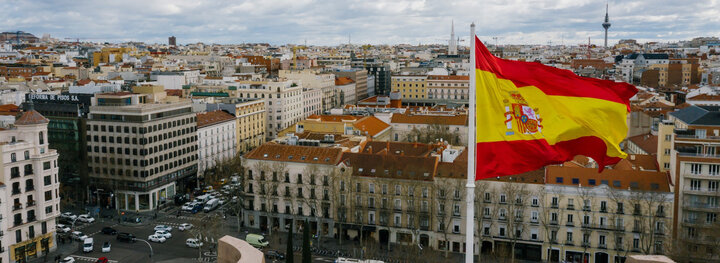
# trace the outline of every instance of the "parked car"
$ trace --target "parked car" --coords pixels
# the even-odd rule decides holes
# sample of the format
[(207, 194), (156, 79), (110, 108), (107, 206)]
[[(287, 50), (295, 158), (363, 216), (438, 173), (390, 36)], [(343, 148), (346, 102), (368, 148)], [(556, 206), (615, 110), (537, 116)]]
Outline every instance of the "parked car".
[(186, 240), (186, 245), (191, 248), (200, 248), (203, 244), (204, 243), (199, 240), (194, 238), (190, 238)]
[(269, 243), (262, 235), (254, 234), (248, 234), (246, 237), (245, 241), (249, 243), (251, 245), (255, 247), (262, 248), (266, 247)]
[(94, 249), (94, 242), (93, 238), (87, 238), (83, 240), (83, 252), (88, 253), (93, 251)]
[(181, 208), (181, 210), (186, 211), (191, 211), (194, 206), (193, 203), (189, 202), (188, 202), (184, 204), (183, 204)]
[(212, 199), (206, 203), (204, 208), (203, 209), (204, 212), (207, 213), (212, 211), (218, 207), (219, 205), (219, 200), (217, 199)]
[(136, 242), (135, 239), (136, 238), (133, 234), (127, 233), (118, 233), (116, 238), (118, 241), (129, 242)]
[(99, 257), (95, 263), (107, 263), (110, 261), (105, 257), (100, 257), (100, 259)]
[(71, 231), (71, 229), (67, 226), (63, 224), (57, 224), (56, 227), (57, 232), (64, 233), (72, 232)]
[(158, 231), (162, 230), (170, 232), (172, 229), (172, 227), (165, 225), (157, 225), (156, 227), (155, 225), (154, 231)]
[(79, 231), (74, 231), (71, 233), (71, 237), (75, 240), (82, 241), (88, 238), (88, 236)]
[(166, 241), (166, 238), (161, 236), (157, 234), (153, 234), (148, 237), (148, 240), (152, 242), (163, 243)]
[(66, 212), (61, 214), (61, 217), (64, 218), (71, 220), (76, 220), (77, 218), (77, 216), (69, 212)]
[(157, 230), (159, 231), (155, 231), (155, 235), (158, 235), (163, 237), (167, 239), (171, 238), (172, 236), (173, 235), (169, 232), (164, 230)]
[(108, 253), (111, 252), (111, 245), (109, 241), (106, 242), (105, 241), (102, 247), (102, 250), (100, 250), (104, 253)]
[(269, 259), (280, 260), (286, 259), (285, 258), (284, 254), (279, 252), (275, 250), (270, 250), (266, 252), (265, 253), (265, 257)]
[(92, 223), (96, 220), (93, 217), (88, 214), (82, 214), (84, 215), (79, 215), (77, 218), (77, 220), (85, 223)]
[(117, 231), (114, 229), (110, 227), (103, 227), (105, 228), (101, 228), (103, 229), (101, 230), (103, 234), (109, 235), (113, 235), (117, 234)]
[(193, 214), (197, 213), (203, 210), (204, 206), (203, 203), (197, 203), (192, 209), (190, 212)]
[(69, 257), (66, 257), (60, 260), (59, 263), (75, 263), (75, 259), (73, 257), (67, 256)]
[(177, 228), (181, 231), (183, 231), (192, 229), (193, 225), (188, 223), (183, 223)]

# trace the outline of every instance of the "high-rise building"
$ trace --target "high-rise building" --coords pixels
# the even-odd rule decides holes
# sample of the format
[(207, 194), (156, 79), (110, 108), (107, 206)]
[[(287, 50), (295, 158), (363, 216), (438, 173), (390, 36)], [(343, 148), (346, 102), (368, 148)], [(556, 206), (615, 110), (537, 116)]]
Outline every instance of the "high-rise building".
[(609, 21), (608, 9), (608, 5), (606, 3), (606, 13), (604, 23), (602, 23), (602, 25), (605, 31), (604, 40), (604, 47), (608, 48), (607, 47), (607, 37), (608, 29), (610, 28), (611, 24)]
[(101, 205), (109, 205), (120, 210), (131, 211), (149, 211), (157, 208), (159, 204), (181, 192), (193, 187), (197, 173), (197, 125), (190, 101), (177, 99), (177, 97), (167, 97), (161, 86), (133, 87), (136, 93), (124, 92), (98, 94), (93, 98), (87, 122), (87, 136), (88, 167), (91, 189)]
[(680, 252), (678, 256), (679, 261), (716, 262), (720, 261), (717, 251), (717, 218), (720, 213), (720, 157), (718, 153), (720, 149), (720, 106), (698, 106), (694, 105), (674, 112), (669, 113), (668, 119), (659, 124), (658, 135), (658, 142), (669, 140), (671, 148), (658, 148), (658, 155), (670, 155), (671, 167), (670, 171), (674, 180), (675, 206), (674, 235), (680, 247), (675, 248)]
[(56, 249), (55, 227), (55, 219), (60, 213), (60, 200), (57, 159), (58, 155), (57, 150), (49, 148), (48, 131), (49, 120), (33, 109), (31, 103), (27, 110), (11, 126), (5, 127), (0, 132), (0, 147), (3, 157), (2, 166), (3, 172), (0, 178), (0, 198), (3, 202), (0, 211), (2, 222), (0, 230), (0, 239), (2, 246), (0, 253), (0, 262), (25, 262), (30, 258), (34, 258)]
[(174, 36), (172, 36), (168, 38), (168, 44), (171, 46), (176, 46), (176, 37)]

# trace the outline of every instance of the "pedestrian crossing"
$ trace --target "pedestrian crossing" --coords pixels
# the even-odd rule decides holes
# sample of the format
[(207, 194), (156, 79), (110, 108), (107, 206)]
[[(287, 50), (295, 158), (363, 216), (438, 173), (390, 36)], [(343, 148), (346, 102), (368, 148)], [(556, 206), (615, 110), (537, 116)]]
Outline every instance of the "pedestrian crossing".
[[(98, 259), (99, 258), (81, 256), (75, 255), (69, 255), (72, 257), (77, 261), (80, 262), (96, 262)], [(119, 261), (113, 260), (108, 260), (109, 263), (116, 263)]]
[(200, 262), (216, 262), (217, 260), (217, 258), (207, 257), (204, 257), (196, 259)]

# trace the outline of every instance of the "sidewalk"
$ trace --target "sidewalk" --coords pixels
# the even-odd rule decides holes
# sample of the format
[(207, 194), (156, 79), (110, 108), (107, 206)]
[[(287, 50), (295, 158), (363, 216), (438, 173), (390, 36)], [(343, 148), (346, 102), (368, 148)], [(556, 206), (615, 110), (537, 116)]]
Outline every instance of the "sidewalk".
[[(71, 243), (67, 242), (64, 244), (58, 241), (56, 250), (49, 253), (46, 258), (44, 255), (31, 259), (26, 260), (28, 263), (47, 262), (56, 262), (54, 258), (59, 255), (61, 259), (70, 255), (75, 254), (79, 251), (79, 247), (82, 243), (78, 241), (74, 241)], [(47, 261), (45, 260), (47, 257)]]

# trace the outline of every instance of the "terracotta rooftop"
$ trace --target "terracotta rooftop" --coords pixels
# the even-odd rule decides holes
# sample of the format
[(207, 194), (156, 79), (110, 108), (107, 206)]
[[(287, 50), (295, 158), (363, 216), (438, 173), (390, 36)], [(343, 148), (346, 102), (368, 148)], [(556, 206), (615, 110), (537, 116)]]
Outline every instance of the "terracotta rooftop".
[(232, 115), (224, 111), (220, 110), (216, 110), (216, 111), (197, 113), (197, 127), (200, 128), (224, 122), (231, 121), (235, 121), (235, 116)]
[(345, 164), (353, 169), (353, 175), (357, 176), (378, 177), (430, 181), (434, 178), (439, 158), (431, 156), (427, 157), (419, 156), (395, 155), (368, 153), (357, 153), (347, 152), (343, 154), (342, 159)]
[(420, 124), (429, 124), (452, 125), (457, 125), (462, 126), (467, 125), (468, 117), (467, 115), (454, 115), (450, 116), (446, 115), (426, 115), (404, 114), (393, 114), (390, 122), (394, 124), (397, 123)]
[(167, 96), (175, 96), (182, 97), (182, 90), (178, 89), (166, 89), (165, 91), (167, 94)]
[(598, 168), (569, 167), (557, 166), (546, 166), (546, 184), (551, 184), (573, 186), (588, 186), (592, 187), (604, 184), (616, 189), (625, 190), (629, 188), (646, 191), (655, 191), (670, 192), (670, 183), (668, 174), (663, 172), (619, 169), (605, 169), (602, 173), (598, 173)]
[(340, 78), (335, 78), (335, 85), (336, 85), (340, 86), (350, 84), (355, 82), (350, 78), (348, 77), (338, 77)]
[(13, 104), (7, 104), (3, 105), (0, 105), (0, 115), (11, 116), (16, 116), (20, 111), (19, 107)]
[(43, 116), (43, 115), (36, 111), (32, 109), (30, 109), (22, 114), (15, 122), (15, 125), (31, 125), (38, 124), (49, 123), (49, 120)]
[(658, 137), (657, 135), (647, 134), (644, 134), (640, 135), (634, 136), (627, 139), (636, 145), (644, 151), (648, 153), (648, 154), (655, 155), (657, 154), (657, 147)]
[(435, 149), (441, 148), (441, 146), (437, 145), (419, 143), (401, 142), (379, 141), (368, 141), (363, 147), (360, 152), (364, 153), (375, 154), (403, 155), (407, 156), (426, 157), (430, 155)]
[(309, 116), (308, 115), (307, 120), (321, 121), (326, 122), (340, 122), (344, 120), (345, 121), (353, 121), (358, 119), (361, 117), (349, 115), (319, 115), (313, 114)]
[(352, 124), (357, 129), (363, 131), (364, 135), (374, 136), (387, 129), (391, 126), (390, 125), (377, 118), (373, 116), (366, 116), (357, 121)]
[(710, 101), (720, 101), (720, 95), (719, 95), (700, 94), (689, 98), (686, 99), (695, 101), (697, 100)]
[(243, 156), (248, 159), (290, 162), (335, 165), (339, 163), (342, 155), (342, 149), (338, 148), (307, 146), (288, 145), (265, 143)]

